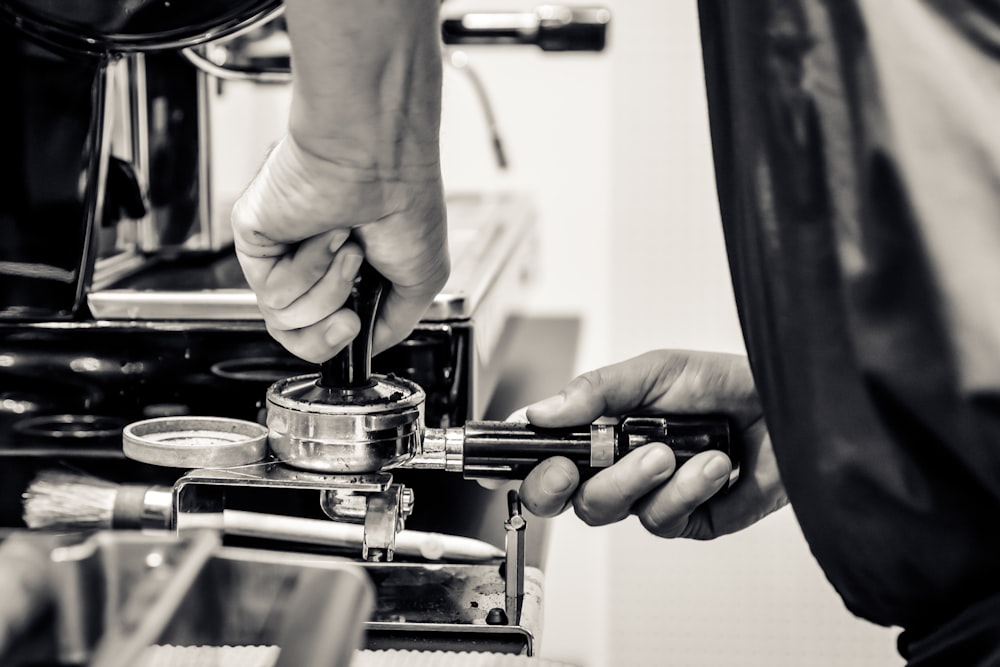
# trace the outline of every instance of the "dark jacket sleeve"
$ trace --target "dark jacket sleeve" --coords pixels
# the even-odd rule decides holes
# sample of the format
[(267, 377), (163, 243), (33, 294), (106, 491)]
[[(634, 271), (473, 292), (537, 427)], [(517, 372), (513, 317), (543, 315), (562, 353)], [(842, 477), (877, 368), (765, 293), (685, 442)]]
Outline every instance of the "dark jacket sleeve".
[[(967, 629), (1000, 627), (992, 597), (1000, 594), (1000, 531), (993, 529), (1000, 510), (1000, 124), (1000, 50), (996, 49), (1000, 15), (996, 0), (882, 2), (873, 0), (702, 0), (699, 5), (720, 208), (744, 335), (785, 485), (811, 550), (850, 610), (877, 623), (907, 628), (904, 644), (930, 656), (927, 639), (951, 621)], [(1000, 636), (989, 641), (967, 640), (985, 655), (999, 650)], [(978, 658), (949, 664), (976, 664)]]

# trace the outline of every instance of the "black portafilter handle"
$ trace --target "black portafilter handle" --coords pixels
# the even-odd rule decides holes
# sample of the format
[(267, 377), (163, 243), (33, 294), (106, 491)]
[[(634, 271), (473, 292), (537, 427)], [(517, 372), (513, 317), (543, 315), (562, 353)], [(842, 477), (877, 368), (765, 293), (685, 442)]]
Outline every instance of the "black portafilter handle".
[(322, 363), (318, 385), (327, 389), (359, 389), (369, 387), (374, 384), (371, 378), (371, 364), (374, 327), (379, 304), (387, 280), (365, 260), (360, 268), (345, 306), (354, 310), (360, 320), (361, 326), (358, 335), (332, 359)]
[(465, 477), (523, 479), (541, 460), (555, 456), (566, 457), (576, 463), (582, 479), (588, 478), (619, 460), (631, 451), (652, 442), (664, 443), (673, 450), (678, 468), (695, 455), (705, 451), (717, 450), (726, 454), (732, 462), (733, 470), (726, 488), (738, 479), (741, 456), (732, 438), (729, 420), (722, 416), (699, 416), (660, 417), (630, 416), (609, 424), (567, 429), (547, 429), (524, 423), (493, 421), (470, 421), (465, 423), (462, 470)]

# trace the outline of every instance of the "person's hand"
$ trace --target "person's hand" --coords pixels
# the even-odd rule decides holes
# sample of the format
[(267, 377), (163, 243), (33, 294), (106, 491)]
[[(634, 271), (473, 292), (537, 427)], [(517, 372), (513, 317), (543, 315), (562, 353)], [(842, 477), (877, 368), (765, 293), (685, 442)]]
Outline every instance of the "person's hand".
[(374, 330), (373, 354), (406, 338), (444, 284), (450, 272), (440, 158), (441, 58), (439, 0), (382, 0), (378, 3), (286, 0), (284, 13), (290, 37), (293, 79), (287, 136), (278, 144), (233, 210), (233, 227), (238, 258), (272, 336), (296, 356), (318, 363), (331, 358), (357, 334), (360, 325), (355, 313), (342, 307), (364, 258), (392, 284), (382, 297)]
[(582, 484), (576, 466), (566, 458), (554, 457), (541, 462), (525, 479), (519, 492), (526, 509), (539, 516), (554, 516), (572, 504), (577, 515), (590, 526), (614, 523), (634, 513), (648, 531), (658, 536), (708, 539), (741, 530), (787, 503), (748, 364), (743, 356), (687, 351), (656, 351), (576, 377), (557, 395), (526, 408), (529, 422), (541, 427), (580, 426), (601, 417), (631, 414), (723, 414), (730, 418), (743, 459), (740, 479), (727, 493), (716, 495), (728, 480), (732, 465), (727, 456), (717, 450), (699, 453), (677, 469), (673, 453), (665, 444), (651, 443), (635, 450)]
[(374, 333), (373, 354), (406, 338), (447, 280), (449, 269), (445, 208), (439, 172), (435, 168), (408, 182), (358, 179), (358, 174), (301, 149), (290, 136), (278, 144), (233, 210), (233, 223), (237, 256), (271, 335), (296, 356), (317, 363), (329, 359), (357, 334), (360, 324), (354, 312), (342, 307), (364, 258), (391, 283), (382, 298)]

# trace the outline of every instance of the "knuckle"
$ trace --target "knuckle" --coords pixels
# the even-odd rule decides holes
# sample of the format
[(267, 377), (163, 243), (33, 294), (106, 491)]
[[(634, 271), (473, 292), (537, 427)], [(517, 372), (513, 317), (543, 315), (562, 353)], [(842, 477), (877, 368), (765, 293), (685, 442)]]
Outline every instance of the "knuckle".
[(313, 335), (309, 330), (301, 330), (287, 331), (273, 328), (268, 324), (268, 331), (272, 337), (292, 354), (310, 363), (321, 363), (330, 357), (330, 349), (322, 340), (321, 336)]
[(638, 513), (638, 518), (642, 526), (650, 533), (656, 536), (666, 538), (678, 537), (682, 535), (686, 522), (685, 518), (670, 517), (670, 518), (656, 516), (655, 512), (648, 510)]
[(595, 503), (591, 495), (586, 492), (586, 487), (584, 487), (573, 500), (574, 511), (578, 518), (590, 526), (599, 526), (606, 524), (605, 511)]
[(290, 332), (301, 329), (303, 325), (299, 320), (296, 313), (292, 308), (279, 309), (271, 310), (268, 316), (269, 326), (277, 331)]
[(270, 310), (269, 315), (276, 328), (288, 331), (298, 330), (307, 331), (313, 326), (327, 318), (331, 314), (319, 305), (316, 299), (307, 296), (297, 299), (284, 308)]
[(634, 503), (649, 490), (641, 476), (637, 476), (634, 469), (620, 463), (600, 472), (582, 486), (573, 501), (575, 511), (578, 517), (590, 526), (604, 525), (618, 521), (628, 516)]
[[(278, 278), (279, 284), (286, 288), (304, 293), (324, 277), (331, 273), (331, 261), (326, 257), (314, 255), (310, 257), (306, 255), (296, 263), (288, 265), (282, 275)], [(343, 280), (339, 273), (332, 273), (333, 277), (339, 281)]]
[(628, 507), (637, 500), (641, 493), (636, 487), (637, 478), (627, 470), (621, 464), (611, 466), (607, 471), (607, 477), (606, 478), (609, 495), (613, 500), (612, 502), (624, 507)]
[(714, 491), (706, 489), (701, 482), (697, 479), (684, 476), (678, 476), (674, 483), (674, 501), (677, 507), (686, 512), (690, 513), (709, 498)]
[(573, 505), (576, 516), (587, 525), (594, 527), (602, 525), (602, 522), (592, 514), (592, 510), (583, 502), (579, 500), (574, 500)]
[(591, 394), (599, 391), (602, 385), (601, 378), (597, 371), (591, 370), (577, 376), (571, 380), (567, 387), (567, 391), (579, 392), (584, 393)]

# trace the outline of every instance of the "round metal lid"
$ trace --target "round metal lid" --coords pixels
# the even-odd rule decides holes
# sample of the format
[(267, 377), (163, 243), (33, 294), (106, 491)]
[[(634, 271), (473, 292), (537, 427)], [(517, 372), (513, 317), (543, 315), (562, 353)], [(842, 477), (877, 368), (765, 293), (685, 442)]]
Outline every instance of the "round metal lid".
[(126, 457), (141, 462), (164, 467), (187, 468), (215, 468), (249, 464), (259, 461), (267, 456), (267, 428), (254, 422), (219, 417), (175, 416), (154, 418), (132, 423), (123, 428), (123, 450)]

